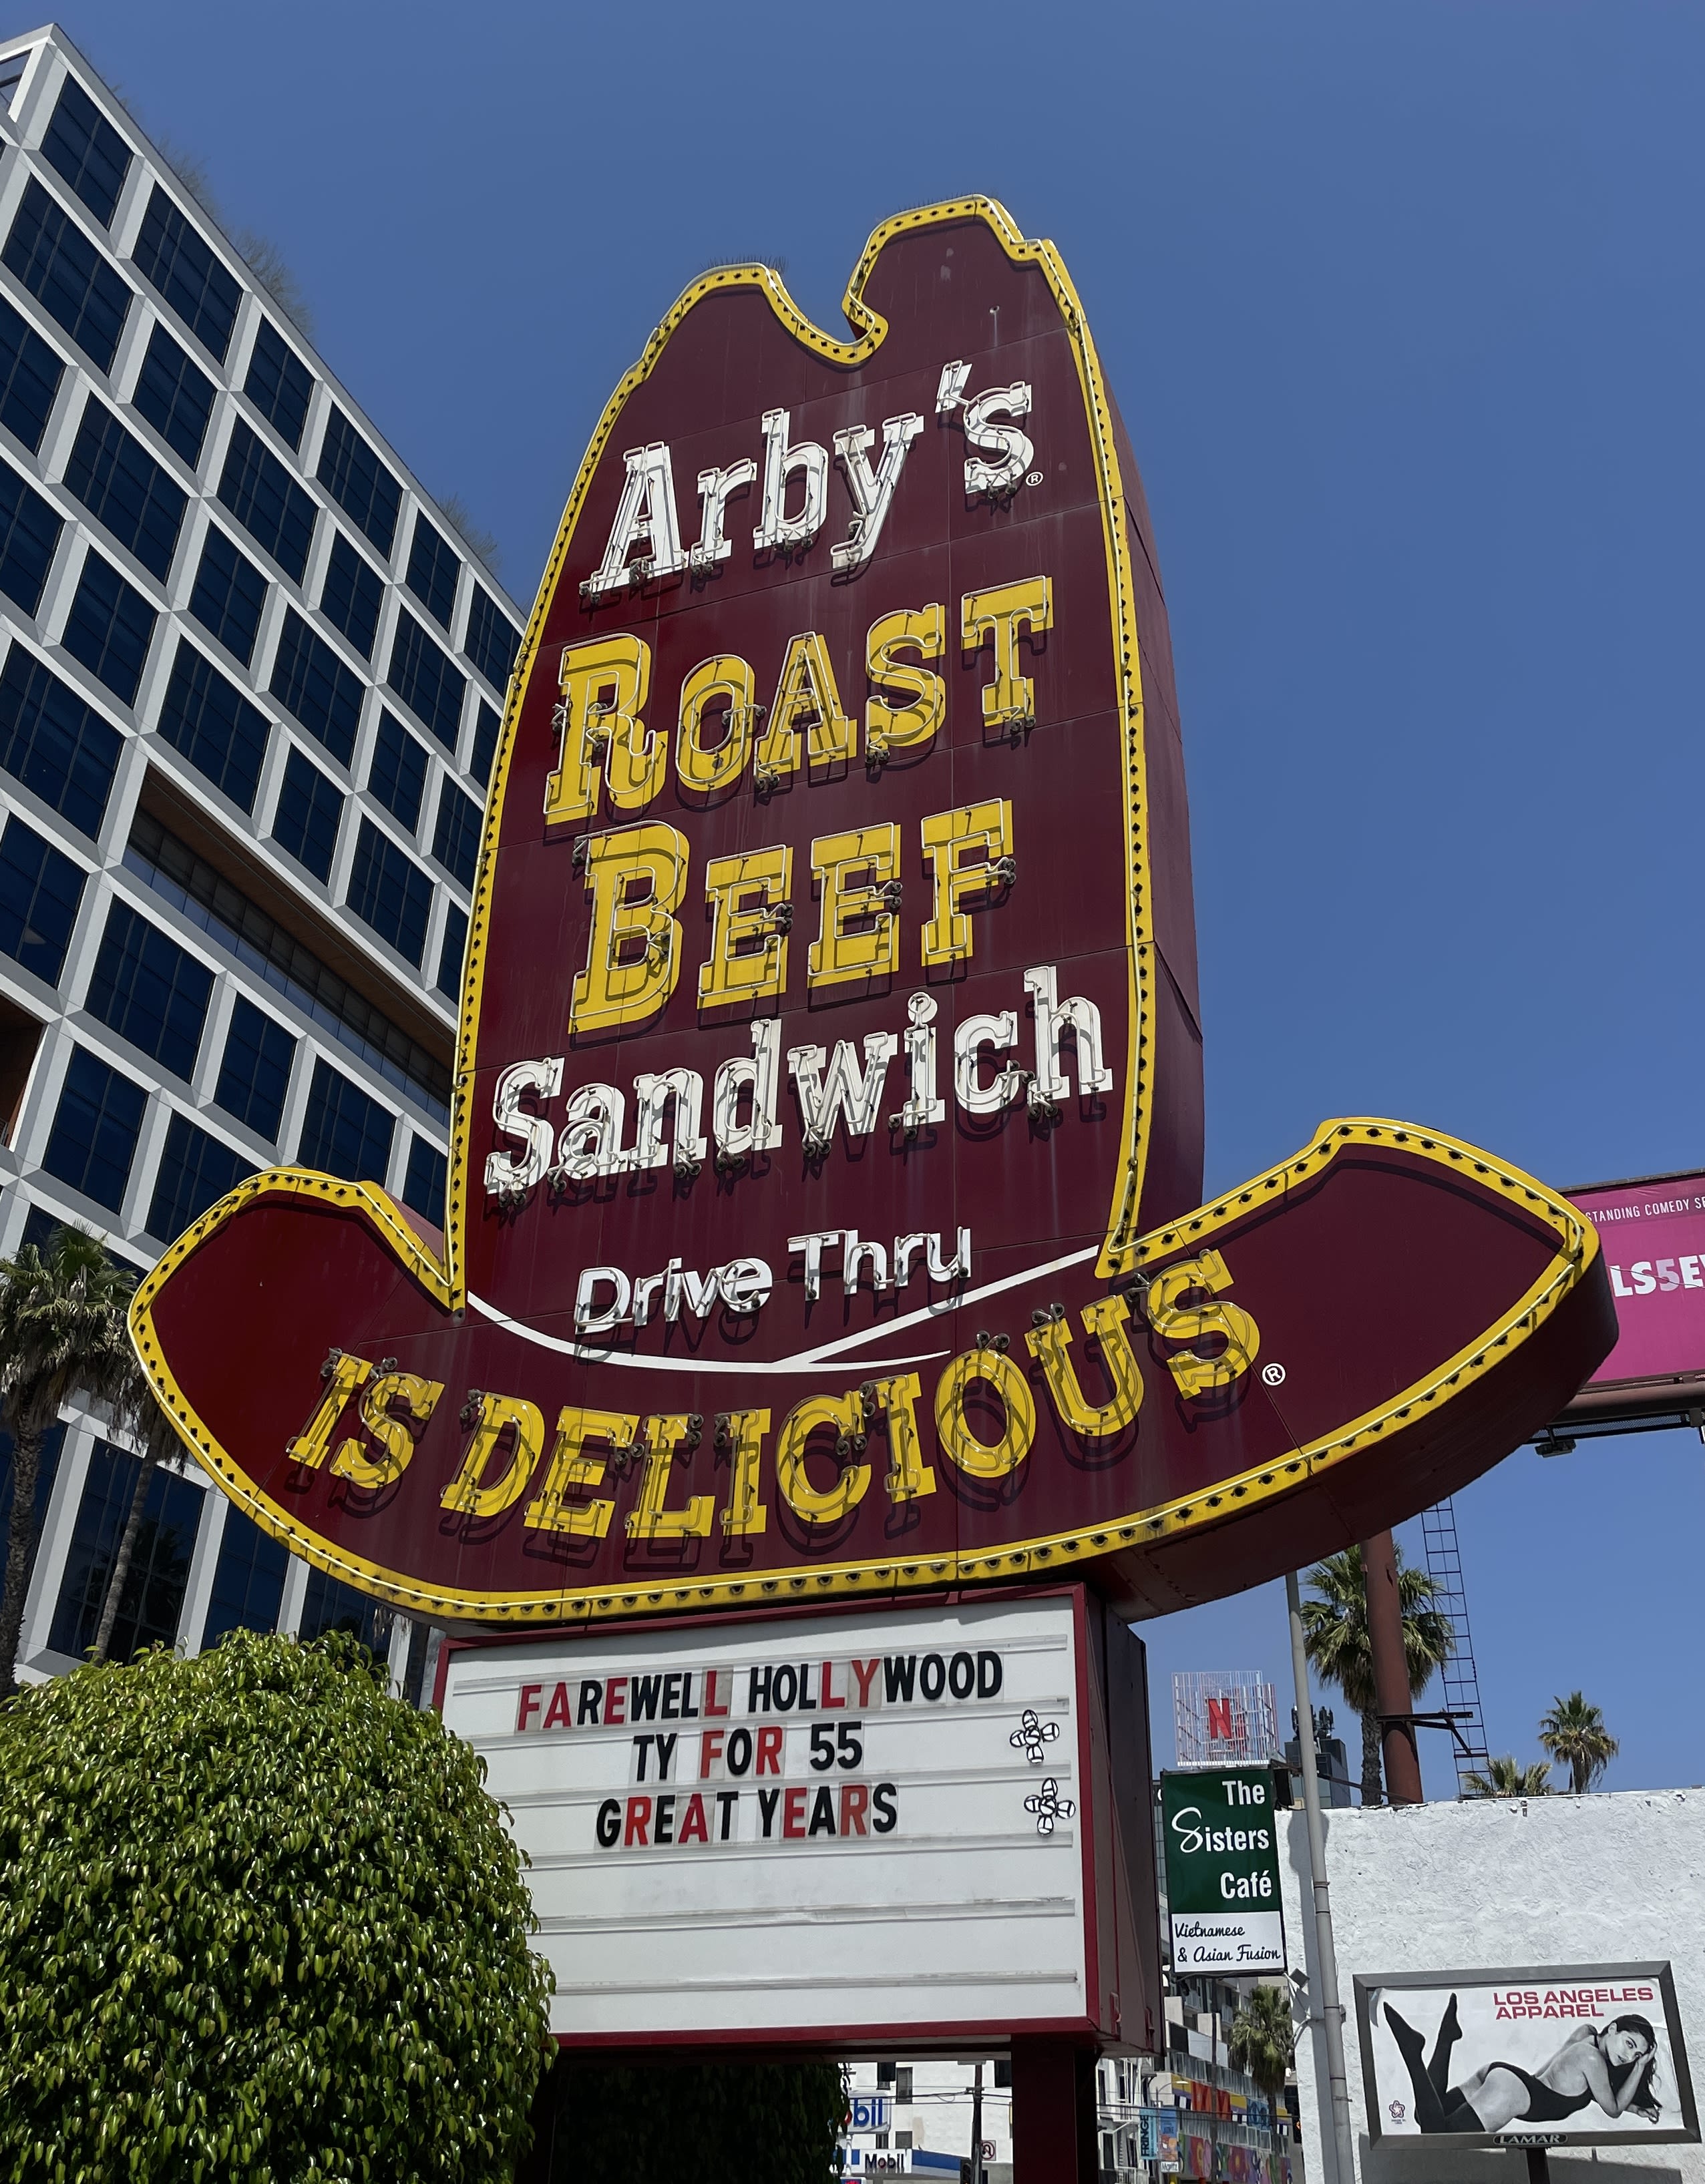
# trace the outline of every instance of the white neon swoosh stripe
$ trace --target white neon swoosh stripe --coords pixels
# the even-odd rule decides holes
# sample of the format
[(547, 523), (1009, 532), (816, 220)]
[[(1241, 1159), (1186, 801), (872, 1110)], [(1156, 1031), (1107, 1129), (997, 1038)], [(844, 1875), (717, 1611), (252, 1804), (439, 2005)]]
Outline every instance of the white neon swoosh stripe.
[[(644, 1356), (549, 1335), (513, 1318), (470, 1291), (468, 1305), (487, 1319), (519, 1338), (560, 1355), (638, 1369), (716, 1373), (781, 1374), (805, 1372), (876, 1339), (883, 1338), (975, 1304), (1031, 1280), (1073, 1267), (1095, 1256), (1100, 1245), (1092, 1245), (922, 1308), (891, 1322), (872, 1327), (779, 1361), (749, 1361)], [(865, 1362), (871, 1371), (932, 1361), (948, 1354), (943, 1350)]]

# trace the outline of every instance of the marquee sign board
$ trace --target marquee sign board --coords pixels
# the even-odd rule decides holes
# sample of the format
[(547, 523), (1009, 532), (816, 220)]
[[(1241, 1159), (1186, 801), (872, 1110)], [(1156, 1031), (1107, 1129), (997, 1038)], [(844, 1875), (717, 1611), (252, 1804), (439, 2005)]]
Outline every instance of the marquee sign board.
[(1530, 1178), (1441, 1134), (1371, 1119), (1331, 1123), (1297, 1156), (1201, 1209), (1201, 1097), (1187, 819), (1165, 608), (1136, 470), (1065, 268), (983, 199), (899, 215), (875, 235), (849, 289), (847, 338), (820, 333), (763, 267), (707, 273), (684, 294), (612, 398), (576, 482), (511, 685), (487, 816), (463, 994), (446, 1232), (430, 1232), (375, 1186), (282, 1169), (254, 1178), (193, 1225), (140, 1289), (132, 1325), (153, 1384), (186, 1438), (243, 1508), (313, 1561), (415, 1613), (543, 1624), (1038, 1579), (1088, 1564), (1128, 1613), (1153, 1613), (1239, 1589), (1401, 1518), (1462, 1484), (1557, 1412), (1607, 1346), (1613, 1329), (1591, 1224)]
[(440, 1698), (445, 1724), (480, 1751), (530, 1863), (539, 1947), (556, 1974), (552, 2031), (578, 2045), (722, 2042), (919, 2047), (969, 2036), (1093, 2035), (1104, 2044), (1150, 2047), (1162, 2016), (1147, 1802), (1149, 1752), (1141, 1645), (1079, 1586), (961, 1604), (671, 1626), (632, 1625), (563, 1639), (482, 1643), (449, 1652)]

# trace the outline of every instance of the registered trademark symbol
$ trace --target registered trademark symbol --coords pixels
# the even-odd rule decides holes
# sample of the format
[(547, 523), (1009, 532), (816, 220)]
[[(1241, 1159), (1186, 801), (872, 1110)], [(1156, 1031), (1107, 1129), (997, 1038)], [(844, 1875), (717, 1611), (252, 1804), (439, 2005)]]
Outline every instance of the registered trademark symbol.
[(1027, 486), (1034, 487), (1041, 485), (1044, 482), (1044, 473), (1039, 471), (1030, 472), (1026, 478)]
[(1286, 1377), (1285, 1368), (1280, 1363), (1274, 1362), (1268, 1364), (1262, 1368), (1262, 1379), (1266, 1384), (1275, 1387), (1283, 1384)]

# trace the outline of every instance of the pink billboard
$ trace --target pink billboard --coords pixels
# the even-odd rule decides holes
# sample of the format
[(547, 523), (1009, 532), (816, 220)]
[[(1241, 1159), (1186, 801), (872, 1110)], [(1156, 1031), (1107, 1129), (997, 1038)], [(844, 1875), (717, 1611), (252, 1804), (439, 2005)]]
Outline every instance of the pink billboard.
[(1616, 1408), (1619, 1401), (1679, 1404), (1705, 1395), (1705, 1173), (1684, 1173), (1591, 1186), (1567, 1194), (1598, 1230), (1613, 1293), (1619, 1328), (1618, 1342), (1572, 1408)]

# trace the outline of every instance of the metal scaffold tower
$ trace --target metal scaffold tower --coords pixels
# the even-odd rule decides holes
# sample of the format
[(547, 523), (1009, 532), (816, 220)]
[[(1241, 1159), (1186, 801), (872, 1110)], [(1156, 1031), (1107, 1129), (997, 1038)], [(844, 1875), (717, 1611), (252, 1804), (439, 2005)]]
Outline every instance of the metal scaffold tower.
[(1476, 1666), (1472, 1641), (1453, 1501), (1447, 1499), (1423, 1513), (1422, 1522), (1428, 1571), (1438, 1588), (1435, 1604), (1451, 1624), (1456, 1643), (1441, 1671), (1446, 1708), (1455, 1718), (1454, 1753), (1460, 1792), (1470, 1769), (1485, 1770), (1489, 1761)]

